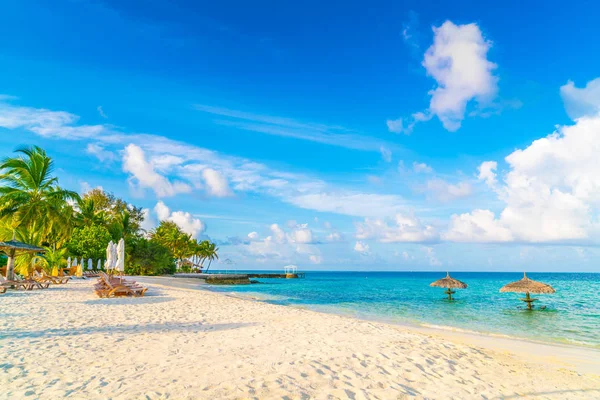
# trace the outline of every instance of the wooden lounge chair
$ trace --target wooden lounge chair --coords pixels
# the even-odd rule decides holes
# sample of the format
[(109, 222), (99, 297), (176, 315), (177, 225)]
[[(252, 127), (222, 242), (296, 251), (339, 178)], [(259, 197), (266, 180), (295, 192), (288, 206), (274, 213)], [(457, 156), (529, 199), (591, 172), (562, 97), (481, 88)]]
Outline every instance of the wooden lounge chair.
[(65, 284), (71, 279), (68, 277), (56, 277), (50, 276), (45, 273), (46, 272), (42, 270), (41, 274), (36, 271), (35, 270), (31, 278), (36, 281), (41, 283), (45, 283), (48, 282), (52, 284)]
[(7, 288), (9, 288), (14, 287), (15, 289), (32, 290), (33, 288), (33, 284), (20, 281), (12, 280), (7, 280), (4, 276), (0, 275), (0, 287)]
[(20, 276), (16, 275), (15, 276), (15, 281), (20, 282), (27, 283), (31, 285), (31, 289), (36, 288), (41, 289), (45, 289), (49, 288), (50, 283), (48, 282), (39, 282), (35, 280), (27, 278), (21, 278)]
[(147, 290), (147, 287), (137, 286), (129, 286), (117, 283), (113, 283), (110, 279), (105, 279), (102, 275), (99, 280), (100, 282), (95, 286), (95, 290), (96, 294), (100, 297), (132, 296), (137, 297), (142, 297)]

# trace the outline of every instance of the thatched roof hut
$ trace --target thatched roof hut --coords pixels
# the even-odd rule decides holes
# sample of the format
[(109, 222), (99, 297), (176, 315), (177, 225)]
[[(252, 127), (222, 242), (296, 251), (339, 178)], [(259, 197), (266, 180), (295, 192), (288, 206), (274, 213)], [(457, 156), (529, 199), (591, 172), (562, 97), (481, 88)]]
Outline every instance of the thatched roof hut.
[(467, 284), (451, 277), (450, 276), (448, 271), (446, 277), (438, 280), (430, 284), (431, 287), (439, 287), (448, 289), (444, 292), (448, 295), (448, 300), (452, 300), (452, 294), (456, 293), (452, 289), (467, 289)]
[(9, 241), (0, 242), (0, 251), (5, 252), (8, 257), (6, 277), (9, 281), (10, 280), (14, 279), (14, 262), (15, 256), (22, 254), (31, 253), (42, 253), (46, 251), (45, 249), (37, 246), (31, 245), (21, 242), (15, 240), (15, 236), (13, 233), (13, 239)]
[(539, 300), (530, 298), (530, 293), (543, 294), (550, 294), (555, 293), (555, 289), (551, 286), (547, 284), (529, 279), (524, 272), (524, 276), (521, 280), (510, 283), (504, 286), (500, 290), (500, 292), (526, 293), (526, 297), (521, 299), (523, 301), (527, 303), (529, 309), (533, 309), (532, 302)]

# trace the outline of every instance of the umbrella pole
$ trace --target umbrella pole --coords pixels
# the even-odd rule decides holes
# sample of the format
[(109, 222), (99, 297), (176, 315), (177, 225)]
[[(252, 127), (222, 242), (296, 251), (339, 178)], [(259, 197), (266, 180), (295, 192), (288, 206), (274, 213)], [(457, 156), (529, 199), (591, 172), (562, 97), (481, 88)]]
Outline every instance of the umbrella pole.
[(531, 299), (530, 294), (529, 292), (526, 292), (526, 298), (522, 300), (527, 303), (527, 306), (528, 310), (532, 310), (533, 308), (532, 304), (535, 300), (536, 299)]
[(451, 301), (453, 300), (452, 295), (456, 292), (452, 291), (449, 287), (445, 293), (448, 295), (448, 300)]

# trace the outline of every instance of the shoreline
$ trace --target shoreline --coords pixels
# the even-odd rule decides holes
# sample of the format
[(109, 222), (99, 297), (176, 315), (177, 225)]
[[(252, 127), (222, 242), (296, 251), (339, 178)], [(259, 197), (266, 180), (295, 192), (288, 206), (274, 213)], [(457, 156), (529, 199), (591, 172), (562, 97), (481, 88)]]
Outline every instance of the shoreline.
[(509, 340), (505, 343), (490, 337), (477, 338), (440, 331), (421, 331), (401, 326), (261, 302), (198, 288), (198, 283), (177, 282), (175, 287), (160, 283), (161, 278), (131, 277), (150, 288), (144, 298), (98, 298), (93, 291), (94, 280), (77, 280), (45, 290), (6, 293), (0, 301), (0, 345), (5, 351), (0, 377), (0, 384), (8, 399), (32, 398), (49, 399), (66, 397), (92, 399), (168, 399), (371, 398), (495, 398), (530, 397), (587, 399), (600, 397), (600, 359), (595, 351), (567, 349), (521, 342), (519, 346)]
[(232, 292), (224, 291), (222, 287), (217, 290), (213, 290), (210, 285), (199, 279), (195, 278), (174, 278), (162, 276), (150, 277), (139, 277), (143, 279), (149, 278), (153, 280), (167, 279), (176, 282), (180, 282), (192, 290), (204, 290), (241, 299), (260, 302), (268, 304), (311, 311), (327, 315), (334, 315), (366, 321), (382, 323), (418, 330), (425, 332), (438, 332), (442, 333), (446, 332), (457, 335), (473, 336), (485, 338), (495, 338), (542, 345), (581, 349), (597, 350), (600, 358), (600, 346), (596, 346), (591, 344), (552, 340), (537, 339), (490, 331), (481, 331), (449, 325), (438, 325), (422, 321), (394, 320), (387, 318), (367, 315), (367, 314), (344, 312), (340, 309), (333, 307), (322, 308), (318, 307), (302, 306), (291, 304), (281, 304), (272, 299), (273, 296), (267, 295), (260, 292)]
[[(197, 290), (206, 291), (224, 296), (247, 301), (267, 304), (278, 307), (285, 307), (317, 313), (323, 315), (331, 315), (360, 321), (378, 323), (398, 327), (412, 333), (416, 332), (428, 335), (432, 335), (466, 344), (475, 344), (493, 350), (499, 350), (509, 352), (523, 356), (533, 356), (541, 363), (548, 361), (556, 362), (556, 360), (564, 359), (564, 365), (572, 365), (578, 373), (590, 373), (600, 376), (600, 348), (581, 344), (564, 343), (526, 338), (491, 332), (480, 332), (446, 325), (432, 326), (418, 323), (390, 321), (383, 318), (369, 318), (365, 316), (348, 315), (340, 312), (319, 310), (308, 307), (303, 307), (290, 304), (276, 304), (253, 296), (255, 293), (242, 294), (235, 292), (227, 292), (220, 290), (212, 290), (208, 284), (194, 282), (195, 278), (171, 278), (191, 286), (198, 285), (198, 287), (180, 288), (184, 290)], [(159, 280), (167, 277), (139, 277)], [(550, 354), (544, 357), (543, 354)], [(158, 283), (162, 286), (168, 286)]]

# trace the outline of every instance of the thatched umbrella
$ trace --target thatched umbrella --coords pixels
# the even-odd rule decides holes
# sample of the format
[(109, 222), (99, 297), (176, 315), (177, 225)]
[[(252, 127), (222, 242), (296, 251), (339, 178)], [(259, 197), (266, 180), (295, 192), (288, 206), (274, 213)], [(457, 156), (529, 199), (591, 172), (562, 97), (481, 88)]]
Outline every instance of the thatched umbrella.
[(22, 242), (16, 241), (14, 232), (13, 234), (13, 239), (9, 241), (0, 242), (0, 251), (5, 252), (8, 257), (6, 279), (9, 280), (14, 280), (14, 270), (15, 256), (28, 253), (41, 253), (46, 252), (44, 248), (39, 247), (27, 244)]
[(530, 293), (545, 294), (550, 294), (555, 293), (555, 289), (549, 285), (529, 279), (524, 272), (524, 276), (521, 280), (510, 283), (504, 286), (500, 290), (500, 292), (526, 293), (526, 297), (519, 300), (526, 302), (529, 310), (533, 309), (532, 303), (538, 300), (530, 297)]
[(432, 287), (439, 287), (448, 289), (444, 293), (448, 294), (448, 300), (453, 300), (452, 295), (456, 292), (451, 289), (463, 289), (467, 288), (467, 284), (451, 277), (447, 271), (447, 276), (434, 282), (429, 285)]

